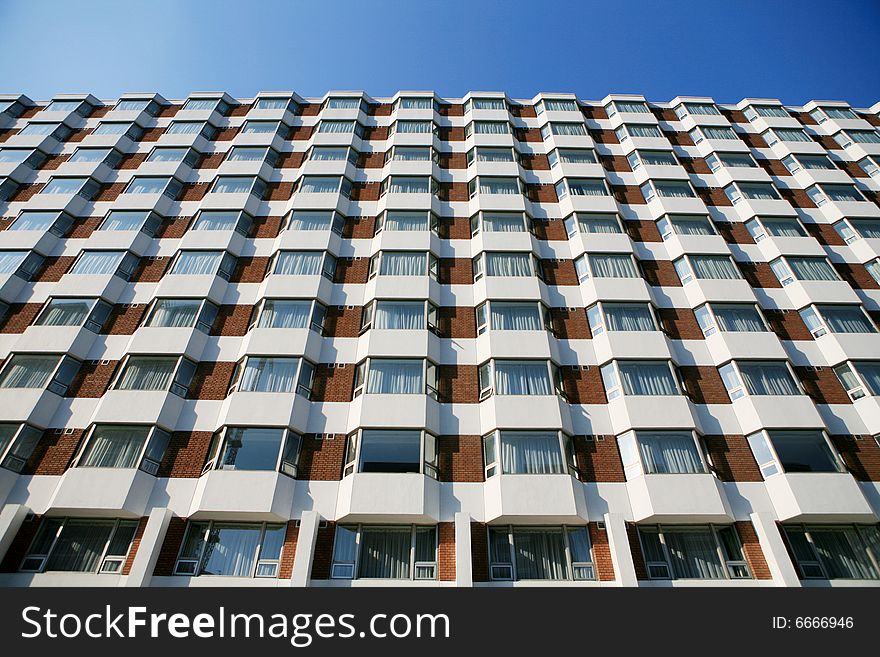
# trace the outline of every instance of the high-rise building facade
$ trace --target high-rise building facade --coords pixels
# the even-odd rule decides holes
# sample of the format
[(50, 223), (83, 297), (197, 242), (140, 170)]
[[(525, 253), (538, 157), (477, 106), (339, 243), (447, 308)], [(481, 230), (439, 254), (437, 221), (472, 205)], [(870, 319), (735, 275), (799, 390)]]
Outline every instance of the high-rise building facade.
[(352, 91), (305, 99), (288, 92), (243, 99), (205, 92), (172, 102), (156, 94), (128, 94), (114, 101), (67, 94), (39, 104), (21, 95), (0, 98), (0, 585), (199, 586), (219, 583), (248, 586), (504, 586), (540, 583), (573, 586), (789, 586), (877, 584), (880, 579), (880, 110), (819, 101), (795, 108), (771, 99), (747, 99), (731, 106), (692, 96), (658, 103), (627, 94), (589, 102), (561, 93), (514, 101), (501, 93), (472, 93), (454, 100), (419, 91), (376, 99)]

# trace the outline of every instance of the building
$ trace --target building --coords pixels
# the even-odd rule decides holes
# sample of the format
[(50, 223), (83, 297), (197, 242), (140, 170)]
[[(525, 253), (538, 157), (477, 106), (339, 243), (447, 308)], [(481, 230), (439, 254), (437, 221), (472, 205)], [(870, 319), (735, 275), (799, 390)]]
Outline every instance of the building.
[(305, 99), (287, 91), (244, 100), (207, 92), (174, 102), (155, 94), (128, 94), (115, 101), (67, 94), (39, 104), (24, 96), (0, 96), (0, 571), (1, 585), (188, 586), (341, 586), (409, 583), (423, 587), (547, 584), (578, 586), (790, 586), (880, 582), (880, 109), (819, 100), (794, 108), (771, 99), (747, 99), (730, 106), (695, 96), (657, 103), (627, 94), (590, 102), (562, 93), (515, 101), (499, 93), (473, 93), (455, 100), (415, 91), (377, 100), (352, 91)]

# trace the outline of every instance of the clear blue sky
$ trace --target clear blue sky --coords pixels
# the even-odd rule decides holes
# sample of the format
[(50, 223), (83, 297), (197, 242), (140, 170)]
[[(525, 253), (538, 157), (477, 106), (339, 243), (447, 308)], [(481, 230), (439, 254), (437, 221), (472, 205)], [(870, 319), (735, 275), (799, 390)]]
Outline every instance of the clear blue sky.
[(157, 91), (169, 98), (185, 97), (190, 91), (226, 91), (245, 98), (261, 90), (294, 90), (304, 96), (318, 96), (330, 89), (362, 89), (374, 96), (389, 95), (399, 89), (433, 89), (442, 95), (458, 96), (470, 90), (502, 90), (514, 97), (530, 97), (540, 91), (566, 91), (591, 100), (613, 93), (639, 93), (659, 102), (680, 95), (708, 95), (720, 102), (735, 102), (744, 97), (770, 96), (796, 105), (812, 98), (846, 100), (856, 106), (868, 106), (880, 100), (877, 54), (880, 41), (880, 0), (648, 0), (562, 1), (486, 0), (148, 0), (0, 0), (0, 93), (24, 92), (39, 101), (64, 92), (90, 92), (101, 98), (114, 98), (124, 91)]

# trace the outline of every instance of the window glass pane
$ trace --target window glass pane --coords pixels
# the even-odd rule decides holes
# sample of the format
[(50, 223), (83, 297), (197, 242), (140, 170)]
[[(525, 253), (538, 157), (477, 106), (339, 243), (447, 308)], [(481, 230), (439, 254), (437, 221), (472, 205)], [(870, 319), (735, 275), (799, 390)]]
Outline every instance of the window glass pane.
[(644, 471), (648, 474), (665, 473), (700, 473), (704, 472), (702, 460), (691, 432), (662, 431), (654, 432), (648, 432), (636, 431)]
[(568, 179), (568, 188), (571, 194), (575, 196), (608, 196), (608, 191), (604, 181), (597, 179)]
[(249, 577), (253, 573), (256, 551), (260, 541), (261, 529), (260, 525), (246, 525), (214, 523), (209, 532), (201, 567), (198, 574), (207, 575), (243, 577)]
[(702, 126), (701, 129), (704, 135), (707, 139), (730, 140), (738, 139), (734, 129), (725, 126), (721, 127)]
[(165, 358), (149, 357), (129, 357), (125, 369), (116, 388), (122, 390), (164, 390), (168, 388), (178, 361), (176, 357)]
[(745, 153), (719, 153), (718, 156), (721, 161), (725, 166), (733, 168), (751, 168), (756, 166), (755, 162), (749, 154)]
[(225, 470), (276, 470), (281, 443), (286, 433), (286, 429), (276, 428), (255, 428), (227, 428), (223, 450), (218, 467)]
[(103, 551), (113, 529), (113, 523), (89, 520), (67, 520), (53, 548), (45, 567), (46, 571), (91, 572), (97, 571)]
[(369, 528), (365, 527), (361, 533), (361, 544), (358, 576), (362, 578), (408, 579), (410, 568), (411, 532), (410, 527), (381, 527)]
[(537, 303), (509, 303), (492, 301), (490, 305), (491, 325), (492, 330), (539, 330), (543, 328)]
[(78, 465), (82, 467), (133, 468), (137, 466), (137, 462), (143, 447), (149, 431), (148, 427), (106, 426), (97, 426), (93, 431), (88, 444)]
[(254, 185), (255, 178), (249, 177), (234, 177), (229, 176), (218, 178), (211, 191), (214, 193), (225, 193), (234, 194), (249, 193)]
[(20, 230), (24, 231), (28, 230), (41, 231), (47, 230), (53, 226), (60, 213), (53, 211), (46, 212), (36, 211), (24, 211), (19, 216), (7, 230)]
[(760, 314), (753, 305), (735, 305), (713, 304), (712, 308), (719, 326), (722, 331), (729, 332), (739, 332), (762, 331), (766, 330)]
[(488, 232), (526, 232), (525, 222), (522, 215), (517, 214), (484, 213), (482, 216), (483, 229)]
[(877, 579), (878, 575), (875, 566), (870, 560), (855, 528), (809, 527), (809, 532), (821, 561), (830, 579)]
[(429, 229), (428, 213), (424, 212), (397, 212), (393, 211), (386, 214), (384, 225), (385, 230), (394, 231), (425, 231)]
[(415, 430), (371, 430), (362, 430), (361, 455), (361, 472), (416, 473), (420, 471), (421, 461), (421, 431)]
[(501, 458), (503, 473), (508, 474), (550, 474), (566, 472), (566, 468), (560, 448), (559, 435), (555, 432), (527, 431), (501, 431)]
[(372, 359), (369, 364), (369, 371), (367, 387), (367, 393), (384, 394), (424, 394), (423, 376), (423, 360), (415, 360)]
[(671, 215), (669, 218), (677, 234), (684, 235), (713, 235), (714, 231), (708, 218), (698, 216), (676, 215)]
[(216, 273), (222, 257), (222, 252), (216, 251), (182, 251), (174, 265), (171, 271), (172, 274), (195, 275), (212, 275)]
[(806, 233), (797, 220), (793, 218), (779, 218), (763, 217), (761, 222), (768, 233), (773, 236), (784, 237), (805, 237)]
[(793, 273), (799, 280), (826, 281), (835, 281), (839, 279), (834, 269), (824, 258), (804, 257), (787, 257), (786, 260)]
[(380, 275), (407, 276), (422, 276), (426, 275), (427, 260), (426, 253), (420, 252), (383, 252), (381, 258)]
[(738, 362), (739, 369), (742, 375), (749, 393), (753, 395), (796, 395), (801, 394), (788, 369), (783, 362)]
[(604, 311), (607, 328), (612, 331), (655, 331), (654, 321), (648, 304), (603, 303), (601, 307)]
[(6, 388), (13, 389), (18, 388), (33, 389), (44, 388), (48, 383), (50, 377), (58, 365), (61, 357), (56, 355), (30, 355), (16, 354), (11, 357), (0, 375), (0, 388)]
[(303, 252), (283, 251), (278, 254), (274, 274), (285, 275), (297, 275), (306, 276), (319, 275), (321, 271), (321, 266), (323, 259), (323, 252), (316, 251), (312, 252), (305, 251)]
[(479, 178), (479, 191), (483, 194), (493, 194), (512, 195), (521, 194), (517, 179), (503, 178), (492, 178), (483, 176)]
[(821, 305), (818, 309), (831, 331), (837, 333), (873, 333), (877, 331), (872, 322), (866, 317), (864, 312), (860, 306), (834, 305)]
[(781, 431), (773, 430), (768, 432), (771, 441), (785, 472), (838, 472), (839, 468), (836, 460), (822, 433), (817, 431)]
[(198, 299), (158, 299), (145, 326), (154, 327), (194, 327), (202, 302)]
[(257, 147), (234, 147), (227, 158), (227, 161), (261, 161), (265, 160), (269, 151), (267, 148)]
[(725, 579), (724, 566), (720, 560), (716, 541), (710, 528), (673, 528), (663, 527), (663, 533), (671, 564), (675, 577), (679, 579)]
[(675, 165), (678, 163), (672, 152), (660, 151), (638, 151), (638, 155), (642, 162), (646, 165), (666, 166), (671, 165)]
[(593, 214), (577, 213), (578, 224), (581, 231), (586, 233), (607, 234), (621, 234), (622, 230), (615, 215)]
[(189, 148), (155, 148), (148, 158), (147, 162), (181, 162), (185, 159), (189, 152)]
[(55, 326), (81, 326), (95, 301), (91, 299), (56, 298), (49, 301), (35, 323), (36, 325)]
[(690, 256), (690, 263), (693, 269), (695, 276), (699, 279), (727, 279), (729, 280), (742, 278), (739, 271), (728, 256)]
[(869, 388), (872, 395), (880, 396), (880, 362), (872, 361), (855, 362), (856, 369)]
[[(59, 123), (37, 123), (31, 122), (19, 132), (20, 135), (29, 136), (44, 136), (52, 134), (61, 124)], [(96, 128), (94, 134), (99, 134)]]
[(258, 328), (307, 328), (309, 324), (311, 301), (293, 301), (269, 299), (265, 301), (257, 324)]
[(624, 254), (605, 254), (601, 255), (591, 254), (589, 260), (593, 275), (599, 278), (638, 278), (638, 273), (632, 260), (631, 256)]
[(425, 328), (425, 306), (423, 301), (411, 302), (379, 301), (376, 306), (374, 329), (406, 329), (410, 330), (421, 329)]
[(246, 121), (241, 130), (242, 134), (275, 134), (280, 128), (280, 123), (273, 121)]
[(486, 258), (487, 276), (519, 276), (523, 277), (532, 275), (530, 258), (528, 254), (487, 253)]
[(565, 548), (562, 530), (521, 528), (513, 528), (513, 540), (517, 578), (521, 580), (562, 580), (568, 578), (565, 556)]
[(244, 392), (258, 391), (263, 392), (294, 392), (296, 374), (300, 358), (286, 358), (280, 357), (276, 358), (248, 357), (243, 372), (239, 389)]
[(678, 390), (668, 365), (665, 361), (657, 362), (632, 362), (620, 361), (618, 366), (625, 394), (630, 395), (673, 395), (678, 394)]
[(88, 179), (84, 178), (52, 178), (40, 192), (42, 194), (75, 194), (79, 192)]
[(495, 361), (496, 394), (505, 395), (548, 395), (552, 394), (553, 387), (551, 383), (546, 362), (542, 361)]
[(657, 181), (653, 184), (657, 192), (660, 197), (677, 198), (695, 197), (695, 194), (688, 183), (684, 181)]

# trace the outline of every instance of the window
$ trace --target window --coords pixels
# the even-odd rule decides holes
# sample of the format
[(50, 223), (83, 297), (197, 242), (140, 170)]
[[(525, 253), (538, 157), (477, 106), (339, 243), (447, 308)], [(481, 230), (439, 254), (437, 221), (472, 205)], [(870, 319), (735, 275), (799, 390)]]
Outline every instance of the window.
[(342, 235), (345, 218), (341, 215), (333, 211), (315, 211), (306, 210), (302, 211), (293, 211), (290, 216), (286, 229), (301, 231), (323, 231), (330, 230), (335, 233)]
[(138, 112), (142, 111), (146, 111), (151, 115), (155, 115), (158, 110), (158, 105), (155, 101), (148, 99), (125, 99), (118, 102), (113, 109), (116, 111), (134, 111)]
[(195, 363), (185, 358), (174, 356), (167, 357), (159, 356), (128, 356), (116, 380), (114, 388), (118, 390), (161, 391), (169, 390), (178, 396), (185, 397), (196, 368)]
[(702, 450), (694, 433), (690, 430), (674, 431), (639, 431), (628, 431), (617, 438), (622, 462), (627, 480), (643, 475), (664, 474), (701, 474), (708, 472)]
[(593, 338), (605, 331), (656, 331), (657, 327), (653, 313), (649, 303), (631, 303), (599, 302), (587, 308), (587, 316)]
[(207, 139), (212, 138), (216, 132), (216, 128), (207, 123), (199, 121), (173, 121), (166, 129), (165, 134), (188, 135), (199, 135)]
[(875, 144), (880, 143), (880, 134), (873, 130), (849, 130), (845, 132), (839, 132), (832, 137), (843, 149), (855, 143), (868, 144)]
[(91, 110), (91, 106), (80, 100), (71, 100), (67, 101), (61, 100), (54, 100), (45, 107), (43, 111), (50, 112), (62, 112), (67, 113), (79, 110), (79, 114), (86, 114)]
[(215, 110), (221, 102), (221, 100), (217, 98), (195, 98), (187, 100), (182, 109), (183, 111), (196, 111)]
[(573, 196), (610, 196), (609, 192), (604, 179), (565, 178), (556, 183), (556, 189), (557, 195), (560, 200), (571, 194)]
[(623, 232), (618, 218), (616, 214), (594, 213), (581, 213), (579, 212), (568, 216), (565, 220), (565, 224), (568, 236), (571, 237), (579, 231), (586, 234), (622, 234)]
[(469, 194), (472, 198), (479, 191), (480, 194), (488, 194), (517, 195), (521, 193), (520, 184), (518, 178), (480, 176), (469, 181)]
[[(59, 141), (63, 141), (72, 133), (72, 129), (61, 123), (50, 123), (30, 122), (17, 133), (21, 136), (50, 136)], [(102, 134), (98, 132), (101, 127), (100, 125), (92, 134)], [(123, 124), (127, 127), (131, 124)]]
[(270, 270), (273, 274), (280, 275), (313, 276), (322, 275), (332, 281), (335, 273), (336, 259), (329, 253), (322, 251), (280, 251), (275, 255), (274, 266), (270, 266)]
[(330, 120), (322, 120), (318, 125), (318, 133), (335, 134), (359, 133), (359, 127), (361, 133), (363, 129), (356, 121)]
[(473, 121), (465, 127), (465, 134), (467, 138), (474, 134), (501, 135), (510, 133), (510, 128), (507, 121)]
[(251, 194), (261, 198), (265, 192), (266, 184), (262, 179), (256, 177), (234, 176), (219, 176), (216, 180), (210, 191), (213, 193), (236, 194)]
[(615, 133), (622, 144), (628, 137), (639, 138), (663, 138), (663, 133), (657, 126), (648, 124), (624, 124), (616, 129)]
[[(256, 392), (289, 393), (294, 392), (309, 397), (315, 368), (309, 362), (296, 357), (272, 357), (248, 356), (238, 363), (228, 392)], [(299, 369), (299, 382), (297, 382), (297, 373)]]
[(673, 262), (676, 271), (683, 284), (690, 282), (693, 278), (700, 280), (734, 280), (743, 278), (740, 272), (729, 256), (717, 255), (690, 255), (681, 257)]
[(190, 160), (194, 163), (199, 157), (197, 153), (191, 149), (183, 147), (155, 147), (146, 160), (148, 162), (182, 162), (192, 154), (196, 155)]
[(480, 232), (481, 228), (487, 232), (526, 232), (528, 228), (528, 218), (522, 213), (488, 212), (482, 212), (471, 217), (471, 232), (473, 236)]
[(202, 276), (217, 275), (227, 280), (231, 277), (234, 270), (236, 261), (235, 257), (224, 251), (180, 251), (169, 273), (177, 275), (198, 275)]
[(758, 117), (769, 118), (791, 118), (788, 112), (783, 106), (771, 105), (753, 105), (746, 108), (744, 111), (745, 116), (751, 121)]
[(495, 300), (482, 303), (476, 310), (478, 330), (478, 334), (482, 334), (489, 328), (493, 330), (514, 330), (518, 331), (531, 330), (543, 330), (548, 323), (545, 319), (541, 304), (534, 302), (509, 302)]
[(467, 100), (464, 105), (464, 110), (466, 114), (473, 109), (480, 110), (505, 110), (507, 109), (505, 101), (503, 98), (473, 98)]
[(792, 555), (800, 573), (806, 579), (856, 579), (875, 580), (880, 579), (880, 531), (876, 525), (792, 525), (786, 524), (782, 527)]
[(43, 431), (27, 424), (17, 424), (5, 423), (0, 425), (0, 467), (19, 473), (23, 470), (34, 450), (42, 437)]
[(174, 568), (174, 575), (244, 577), (276, 577), (284, 544), (286, 526), (282, 524), (256, 523), (229, 523), (213, 521), (190, 521)]
[(841, 280), (836, 272), (826, 259), (821, 257), (793, 256), (787, 256), (783, 258), (778, 258), (770, 262), (770, 267), (783, 286), (790, 284), (795, 279), (805, 281), (836, 281)]
[(250, 217), (242, 212), (236, 211), (208, 210), (201, 210), (190, 228), (194, 231), (235, 231), (245, 236), (250, 232), (251, 221)]
[(88, 178), (66, 178), (52, 177), (39, 194), (56, 195), (79, 194), (82, 189), (86, 187), (91, 180)]
[(757, 164), (750, 154), (746, 153), (724, 152), (710, 154), (706, 159), (712, 171), (715, 172), (723, 166), (730, 168), (757, 168)]
[(291, 109), (295, 114), (296, 106), (292, 99), (286, 98), (258, 98), (253, 109), (263, 110)]
[(73, 223), (73, 219), (66, 213), (54, 211), (22, 211), (7, 230), (18, 231), (49, 231), (50, 233), (59, 237), (64, 237)]
[(575, 260), (575, 267), (578, 278), (582, 282), (592, 276), (596, 278), (638, 278), (639, 275), (631, 254), (586, 254)]
[(357, 97), (338, 97), (332, 98), (332, 97), (326, 100), (326, 109), (358, 109), (361, 105), (361, 98)]
[(598, 163), (595, 153), (592, 149), (582, 149), (561, 148), (552, 150), (548, 155), (548, 161), (551, 167), (556, 167), (559, 163), (580, 164), (594, 164)]
[(723, 189), (725, 193), (735, 206), (743, 198), (751, 200), (777, 200), (781, 198), (772, 183), (750, 183), (738, 182), (740, 183), (730, 184)]
[(371, 394), (427, 394), (437, 399), (437, 376), (436, 367), (432, 362), (420, 359), (369, 358), (358, 365), (355, 372), (354, 397), (364, 392)]
[(270, 167), (275, 167), (278, 160), (278, 155), (276, 151), (268, 147), (250, 147), (238, 146), (232, 148), (227, 156), (226, 161), (233, 162), (233, 161), (254, 162), (265, 162)]
[(866, 393), (876, 396), (880, 396), (880, 361), (862, 361), (849, 363), (845, 362), (834, 368), (835, 373), (843, 386), (853, 401), (864, 397)]
[(561, 99), (541, 99), (536, 106), (536, 114), (542, 114), (545, 110), (550, 111), (578, 111), (579, 107), (575, 100)]
[(296, 477), (301, 440), (301, 436), (287, 428), (261, 427), (226, 427), (214, 435), (207, 462), (204, 471), (215, 469), (231, 471), (277, 471), (292, 477)]
[(435, 526), (376, 526), (339, 524), (336, 529), (331, 570), (331, 579), (382, 579), (405, 580), (432, 580), (437, 578), (437, 532)]
[[(849, 224), (860, 237), (868, 239), (880, 239), (880, 219), (872, 219), (867, 218), (863, 219), (849, 219)], [(839, 227), (840, 224), (835, 224), (835, 228), (840, 232)]]
[(765, 131), (762, 135), (768, 145), (772, 146), (779, 141), (789, 143), (811, 143), (812, 140), (808, 134), (801, 129), (793, 128), (775, 128), (772, 130)]
[(172, 199), (176, 198), (182, 188), (182, 183), (173, 178), (163, 177), (148, 177), (136, 176), (129, 184), (126, 188), (123, 193), (128, 194), (164, 194)]
[(486, 399), (493, 394), (502, 395), (553, 395), (554, 391), (559, 389), (558, 372), (554, 366), (549, 361), (511, 360), (492, 360), (481, 365), (479, 369), (480, 400)]
[(78, 148), (67, 161), (71, 163), (105, 163), (111, 168), (116, 168), (116, 165), (121, 161), (122, 157), (117, 151), (109, 148)]
[(96, 425), (90, 432), (76, 461), (76, 467), (117, 468), (138, 468), (154, 476), (157, 472), (170, 440), (170, 434), (155, 427), (130, 425)]
[(802, 318), (814, 337), (821, 337), (829, 330), (833, 333), (876, 333), (877, 330), (860, 305), (831, 304), (810, 306), (801, 310), (800, 314)]
[(567, 136), (586, 136), (587, 132), (583, 123), (577, 122), (552, 122), (543, 125), (541, 129), (541, 134), (543, 139), (547, 139), (550, 135)]
[(824, 472), (829, 473), (844, 472), (845, 470), (839, 458), (831, 447), (824, 432), (820, 430), (766, 430), (751, 434), (747, 438), (752, 452), (764, 478), (780, 473)]
[[(426, 326), (425, 301), (379, 300), (365, 306), (362, 318), (362, 329), (372, 328), (383, 330), (424, 330)], [(436, 307), (432, 308), (436, 315)]]
[(875, 259), (866, 263), (865, 264), (866, 269), (871, 276), (876, 282), (880, 283), (880, 259)]
[(733, 525), (717, 526), (686, 526), (653, 525), (638, 527), (641, 544), (650, 579), (747, 579), (751, 577), (736, 530)]
[(20, 567), (23, 572), (44, 572), (48, 571), (120, 574), (129, 552), (138, 527), (138, 520), (88, 519), (78, 519), (47, 517), (42, 519), (38, 530)]
[(700, 215), (666, 215), (657, 222), (659, 232), (664, 240), (675, 234), (687, 236), (695, 236), (716, 235), (714, 228), (708, 217)]
[(757, 307), (753, 304), (729, 304), (714, 303), (710, 304), (704, 304), (695, 309), (695, 316), (705, 337), (709, 337), (718, 330), (725, 332), (765, 332), (769, 330), (767, 325)]
[(756, 242), (760, 242), (768, 235), (775, 237), (806, 237), (807, 233), (797, 218), (791, 217), (756, 217), (746, 222), (746, 228)]
[(302, 329), (309, 328), (319, 333), (323, 331), (324, 320), (326, 315), (326, 307), (316, 301), (306, 300), (264, 299), (257, 307), (255, 312), (256, 322), (249, 328), (271, 328)]
[(401, 134), (429, 134), (438, 130), (432, 121), (406, 120), (398, 120), (391, 124), (388, 135)]
[(871, 176), (876, 176), (880, 171), (880, 159), (876, 156), (872, 156), (861, 159), (858, 163), (864, 172)]
[(609, 401), (619, 396), (621, 392), (625, 395), (652, 396), (676, 395), (680, 394), (678, 385), (671, 369), (671, 364), (667, 361), (612, 361), (601, 367), (601, 373), (607, 396)]
[(468, 165), (478, 162), (507, 162), (512, 163), (516, 161), (513, 150), (509, 148), (485, 147), (476, 147), (467, 152), (467, 157)]
[(159, 216), (148, 211), (110, 211), (99, 226), (98, 230), (115, 231), (141, 231), (152, 236), (162, 221)]
[(241, 134), (276, 134), (280, 132), (282, 127), (281, 123), (277, 121), (248, 120), (243, 125), (241, 129)]
[[(45, 160), (47, 156), (40, 151), (30, 148), (4, 148), (0, 150), (0, 163), (5, 163), (18, 164), (25, 163), (31, 168), (38, 168)], [(78, 149), (77, 153), (74, 154), (69, 161), (73, 161), (79, 151), (84, 149)], [(102, 150), (109, 154), (110, 149), (88, 149), (91, 150)]]
[(636, 101), (630, 101), (614, 100), (604, 107), (609, 118), (613, 116), (618, 112), (627, 113), (635, 113), (646, 114), (650, 113), (648, 107), (644, 102)]
[(651, 201), (655, 196), (663, 198), (694, 198), (696, 195), (688, 182), (684, 181), (661, 180), (645, 182), (640, 188), (646, 201)]
[(513, 431), (501, 430), (484, 435), (482, 439), (486, 478), (501, 474), (535, 474), (539, 475), (558, 474), (571, 474), (576, 476), (575, 454), (571, 438), (560, 431)]
[(719, 373), (732, 401), (738, 399), (746, 394), (764, 396), (787, 396), (803, 394), (785, 361), (733, 361), (719, 368)]
[[(386, 161), (404, 161), (408, 162), (421, 161), (431, 161), (436, 159), (436, 153), (431, 147), (409, 146), (394, 146), (386, 155)], [(488, 149), (491, 150), (500, 150), (504, 151), (506, 149)], [(502, 160), (492, 160), (496, 162)]]
[(595, 574), (589, 534), (585, 526), (545, 527), (489, 526), (488, 531), (490, 580), (595, 580)]
[(676, 115), (680, 118), (684, 118), (686, 114), (705, 116), (721, 116), (720, 112), (714, 104), (704, 103), (684, 103), (679, 105), (675, 109)]
[[(506, 253), (493, 252), (484, 254), (486, 267), (486, 276), (493, 276), (528, 277), (533, 276), (532, 263), (532, 256), (528, 253)], [(477, 271), (480, 265), (474, 267), (475, 277), (475, 281), (477, 278)], [(477, 256), (475, 260), (479, 261), (482, 256)]]
[(417, 429), (363, 429), (348, 435), (343, 476), (347, 476), (355, 471), (365, 473), (421, 473), (436, 479), (438, 475), (436, 438), (433, 434)]
[(32, 251), (0, 251), (0, 274), (9, 275), (15, 275), (26, 280), (30, 280), (39, 270), (43, 262), (43, 257)]
[(438, 263), (435, 255), (428, 252), (386, 251), (382, 251), (371, 258), (369, 269), (369, 274), (371, 278), (377, 275), (388, 276), (422, 276), (429, 275), (436, 280)]
[(396, 104), (397, 109), (433, 109), (433, 98), (429, 97), (405, 97), (397, 99)]
[(63, 396), (79, 369), (80, 363), (72, 357), (47, 354), (31, 354), (12, 354), (7, 360), (0, 372), (0, 389), (46, 389), (59, 395)]
[(210, 334), (215, 319), (219, 310), (217, 306), (209, 301), (202, 299), (191, 299), (165, 298), (156, 300), (148, 315), (144, 326), (158, 328), (188, 328), (195, 327), (205, 333)]
[(689, 133), (695, 144), (702, 142), (704, 138), (715, 140), (735, 140), (739, 138), (733, 128), (726, 126), (704, 126), (692, 129)]
[(643, 150), (641, 151), (634, 151), (628, 155), (627, 159), (632, 169), (635, 170), (643, 164), (649, 166), (673, 166), (679, 164), (672, 151), (649, 151)]
[(112, 310), (112, 306), (104, 301), (93, 298), (50, 298), (33, 323), (40, 326), (83, 326), (93, 332), (98, 333)]
[(782, 159), (782, 162), (791, 173), (795, 173), (803, 168), (809, 170), (836, 170), (836, 167), (826, 155), (815, 155), (799, 154), (797, 155), (790, 155)]

